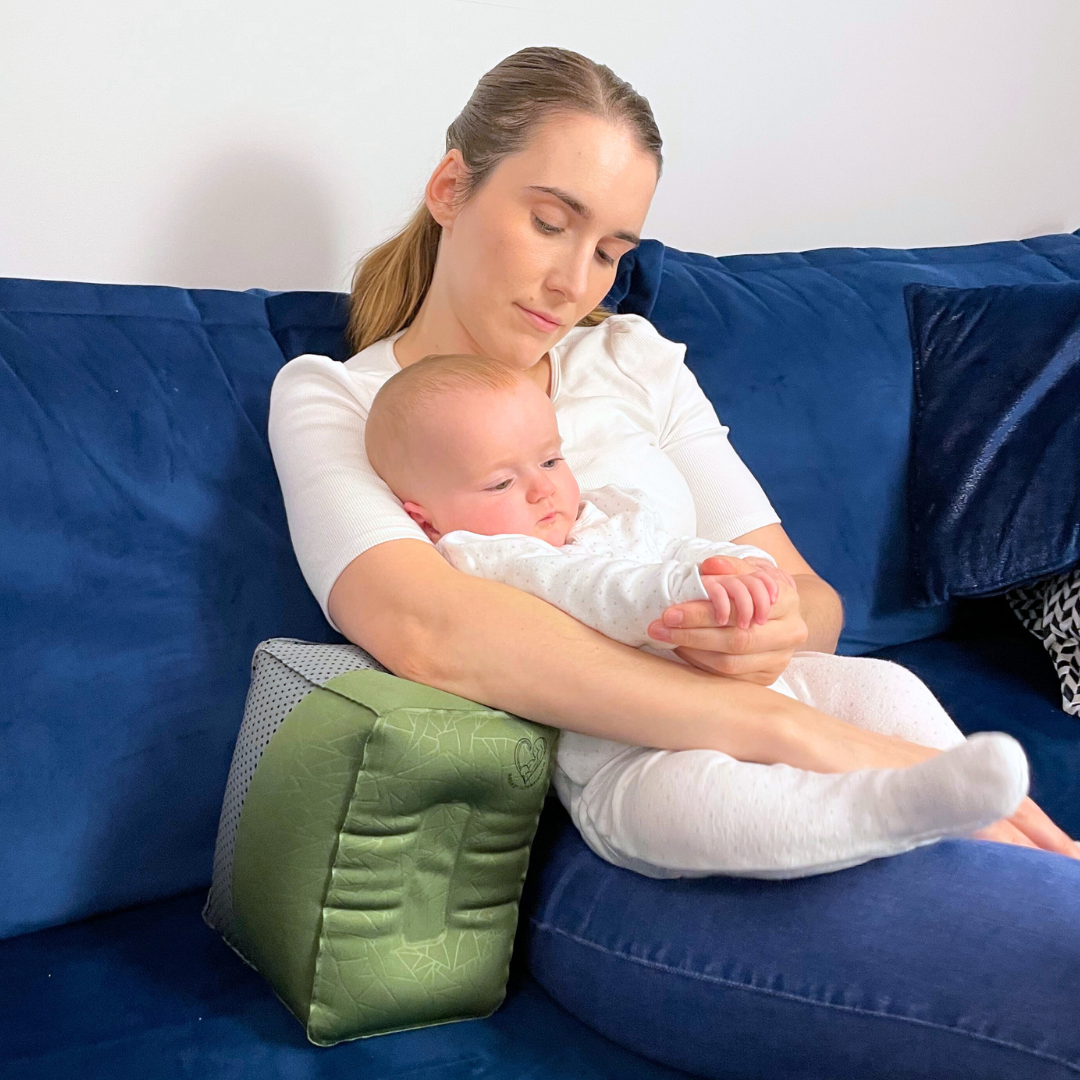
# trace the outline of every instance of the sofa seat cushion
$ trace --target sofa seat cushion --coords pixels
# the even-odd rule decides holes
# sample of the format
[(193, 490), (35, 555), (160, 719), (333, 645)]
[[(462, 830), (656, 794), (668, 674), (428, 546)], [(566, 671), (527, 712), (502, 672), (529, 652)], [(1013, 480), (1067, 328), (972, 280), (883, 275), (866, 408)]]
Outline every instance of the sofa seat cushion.
[(1004, 597), (959, 601), (953, 628), (936, 637), (877, 650), (873, 655), (901, 663), (922, 678), (965, 734), (982, 730), (1003, 730), (1020, 740), (1028, 754), (1032, 772), (1031, 796), (1070, 836), (1080, 837), (1080, 728), (1075, 719), (1062, 711), (1060, 688), (1052, 659), (1012, 614)]
[(649, 1062), (598, 1036), (559, 1007), (523, 971), (515, 970), (506, 1001), (492, 1017), (348, 1043), (328, 1050), (309, 1045), (303, 1031), (258, 975), (243, 964), (200, 918), (201, 891), (133, 909), (0, 942), (0, 976), (5, 987), (4, 1021), (0, 1026), (0, 1074), (7, 1080), (56, 1080), (62, 1076), (88, 1080), (300, 1080), (448, 1080), (467, 1077), (605, 1080), (632, 1076), (644, 1080), (680, 1080), (685, 1074)]

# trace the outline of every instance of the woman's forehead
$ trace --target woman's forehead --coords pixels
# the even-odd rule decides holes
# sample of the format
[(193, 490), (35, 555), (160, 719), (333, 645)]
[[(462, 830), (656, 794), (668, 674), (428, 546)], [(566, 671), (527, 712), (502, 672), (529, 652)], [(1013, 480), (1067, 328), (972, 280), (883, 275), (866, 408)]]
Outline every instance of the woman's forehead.
[[(613, 222), (618, 227), (635, 234), (640, 230), (657, 182), (657, 168), (653, 156), (639, 144), (627, 126), (588, 116), (555, 117), (539, 127), (525, 148), (503, 160), (495, 171), (504, 186), (537, 197), (557, 199), (580, 216), (593, 219), (621, 217), (629, 220)], [(560, 198), (567, 194), (576, 207)]]

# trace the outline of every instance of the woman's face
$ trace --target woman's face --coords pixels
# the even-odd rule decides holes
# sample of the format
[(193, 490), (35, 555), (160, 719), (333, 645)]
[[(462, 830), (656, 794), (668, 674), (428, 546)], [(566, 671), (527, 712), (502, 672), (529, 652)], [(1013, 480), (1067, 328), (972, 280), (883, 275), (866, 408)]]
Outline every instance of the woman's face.
[(438, 203), (433, 211), (443, 230), (433, 291), (446, 310), (441, 314), (459, 324), (451, 331), (464, 336), (472, 350), (523, 367), (531, 367), (606, 295), (613, 282), (619, 258), (637, 244), (657, 182), (656, 160), (638, 145), (629, 127), (579, 114), (555, 116), (539, 126), (525, 149), (502, 160), (475, 193), (453, 209)]

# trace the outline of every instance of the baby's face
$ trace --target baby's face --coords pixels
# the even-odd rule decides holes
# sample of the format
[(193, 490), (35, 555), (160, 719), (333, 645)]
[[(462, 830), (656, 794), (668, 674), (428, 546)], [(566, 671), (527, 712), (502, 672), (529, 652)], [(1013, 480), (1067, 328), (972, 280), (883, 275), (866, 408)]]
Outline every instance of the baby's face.
[(514, 389), (447, 396), (435, 416), (428, 418), (417, 433), (419, 459), (425, 463), (419, 502), (405, 501), (405, 508), (432, 539), (460, 528), (485, 535), (512, 533), (538, 537), (555, 546), (562, 546), (577, 516), (580, 494), (578, 484), (563, 457), (555, 412), (547, 395), (532, 382), (524, 381)]

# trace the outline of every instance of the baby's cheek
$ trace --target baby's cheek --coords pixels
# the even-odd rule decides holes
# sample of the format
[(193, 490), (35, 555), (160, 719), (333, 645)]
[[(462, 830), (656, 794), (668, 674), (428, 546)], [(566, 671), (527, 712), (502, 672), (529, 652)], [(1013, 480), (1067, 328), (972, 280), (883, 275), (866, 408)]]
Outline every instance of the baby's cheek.
[(530, 515), (510, 499), (492, 500), (481, 506), (474, 507), (468, 516), (470, 524), (458, 526), (483, 535), (492, 535), (506, 533), (531, 533), (535, 515)]

